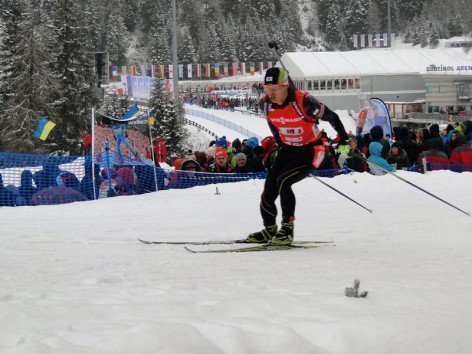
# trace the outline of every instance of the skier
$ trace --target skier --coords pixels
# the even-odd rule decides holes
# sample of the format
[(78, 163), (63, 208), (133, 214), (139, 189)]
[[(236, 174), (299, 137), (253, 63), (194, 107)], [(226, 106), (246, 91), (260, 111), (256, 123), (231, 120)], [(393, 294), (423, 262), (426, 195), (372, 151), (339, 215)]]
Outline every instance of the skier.
[[(300, 181), (306, 177), (312, 169), (320, 166), (327, 151), (321, 139), (321, 133), (317, 126), (320, 119), (329, 122), (338, 134), (335, 143), (348, 140), (348, 136), (338, 115), (315, 98), (300, 90), (296, 89), (289, 78), (288, 73), (285, 69), (274, 67), (267, 70), (264, 80), (265, 94), (261, 101), (261, 111), (266, 117), (270, 128), (280, 148), (272, 167), (268, 173), (261, 198), (260, 209), (263, 221), (264, 229), (249, 235), (246, 240), (255, 243), (269, 243), (277, 245), (289, 245), (293, 242), (294, 230), (295, 196), (291, 187), (295, 183)], [(277, 210), (275, 201), (280, 194), (282, 217), (282, 227), (278, 230), (276, 223)]]

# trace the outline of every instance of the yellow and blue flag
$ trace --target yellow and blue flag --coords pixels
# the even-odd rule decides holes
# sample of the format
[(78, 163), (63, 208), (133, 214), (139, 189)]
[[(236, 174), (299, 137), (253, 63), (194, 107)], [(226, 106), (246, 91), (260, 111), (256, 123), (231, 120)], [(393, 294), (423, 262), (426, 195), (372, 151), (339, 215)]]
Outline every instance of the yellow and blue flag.
[(137, 104), (135, 104), (129, 109), (130, 110), (121, 116), (120, 121), (129, 121), (137, 119), (142, 113), (143, 112), (139, 111)]
[(51, 121), (50, 121), (48, 117), (41, 117), (39, 121), (37, 130), (35, 131), (34, 136), (39, 139), (45, 141), (47, 138), (52, 129), (57, 125)]

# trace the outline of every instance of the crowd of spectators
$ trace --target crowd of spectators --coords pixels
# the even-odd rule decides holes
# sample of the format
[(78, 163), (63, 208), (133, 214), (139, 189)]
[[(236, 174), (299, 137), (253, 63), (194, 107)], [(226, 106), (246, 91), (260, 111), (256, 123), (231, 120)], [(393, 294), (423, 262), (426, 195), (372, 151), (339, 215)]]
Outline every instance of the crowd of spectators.
[[(264, 173), (271, 168), (278, 150), (275, 138), (269, 135), (260, 142), (254, 137), (229, 141), (223, 136), (211, 142), (205, 151), (189, 151), (181, 157), (173, 156), (169, 157), (156, 145), (156, 155), (160, 155), (156, 167), (144, 164), (135, 166), (119, 164), (110, 165), (110, 170), (97, 164), (92, 165), (90, 158), (85, 159), (80, 180), (73, 172), (59, 168), (57, 160), (46, 159), (41, 170), (34, 172), (26, 169), (21, 172), (20, 187), (12, 184), (4, 186), (2, 173), (0, 176), (0, 206), (38, 205), (68, 203), (78, 201), (92, 200), (106, 196), (141, 194), (169, 188), (187, 188), (191, 186), (207, 184), (209, 178), (215, 183), (222, 176), (245, 176), (249, 174)], [(320, 169), (338, 171), (343, 169), (380, 175), (400, 169), (409, 169), (417, 171), (448, 169), (458, 172), (472, 171), (472, 120), (440, 129), (437, 123), (418, 131), (410, 130), (405, 126), (394, 128), (394, 136), (385, 135), (380, 126), (374, 126), (369, 133), (355, 136), (350, 132), (350, 138), (343, 144), (335, 146), (323, 131), (322, 140), (327, 153)], [(172, 166), (172, 170), (159, 169), (159, 162), (164, 162)]]

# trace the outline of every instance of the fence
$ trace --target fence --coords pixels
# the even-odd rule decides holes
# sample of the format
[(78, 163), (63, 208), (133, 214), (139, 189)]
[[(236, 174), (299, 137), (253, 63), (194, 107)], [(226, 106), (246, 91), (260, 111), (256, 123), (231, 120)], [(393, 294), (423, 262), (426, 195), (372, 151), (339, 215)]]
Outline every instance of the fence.
[(245, 136), (250, 137), (257, 137), (260, 142), (263, 138), (248, 129), (242, 127), (232, 122), (228, 121), (224, 119), (208, 113), (188, 108), (185, 108), (185, 112), (186, 114), (202, 118), (216, 123), (226, 127), (240, 133)]

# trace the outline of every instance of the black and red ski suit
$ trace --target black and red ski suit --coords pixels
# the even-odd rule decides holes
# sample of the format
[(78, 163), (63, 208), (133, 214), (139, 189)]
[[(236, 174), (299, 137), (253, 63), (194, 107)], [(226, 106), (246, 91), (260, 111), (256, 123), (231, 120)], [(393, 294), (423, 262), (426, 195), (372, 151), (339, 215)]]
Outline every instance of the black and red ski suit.
[(278, 105), (270, 101), (268, 97), (264, 96), (261, 101), (262, 110), (265, 114), (270, 128), (280, 148), (272, 167), (268, 172), (261, 198), (260, 209), (263, 220), (264, 226), (271, 226), (276, 224), (277, 209), (275, 201), (280, 194), (283, 222), (288, 222), (294, 219), (296, 199), (291, 187), (293, 184), (302, 180), (313, 170), (313, 162), (315, 151), (314, 146), (322, 145), (321, 134), (317, 127), (319, 120), (328, 121), (336, 131), (340, 140), (347, 140), (348, 136), (338, 115), (315, 98), (290, 86), (287, 99), (283, 105)]

